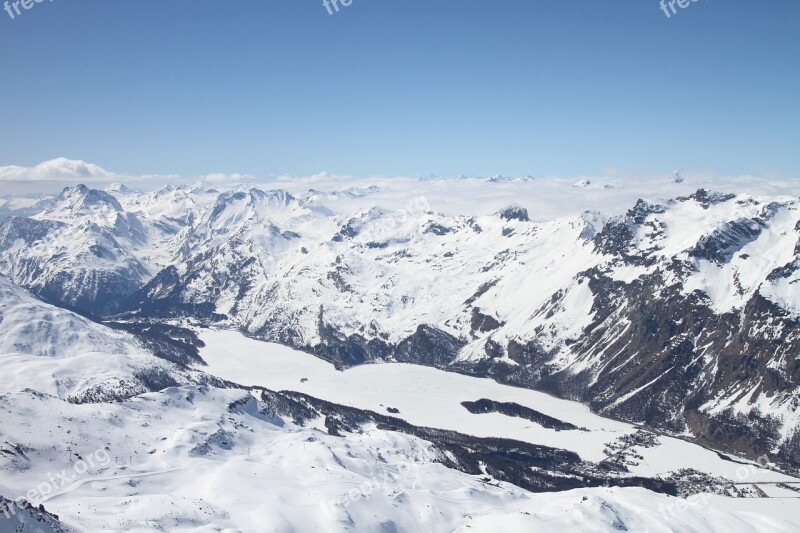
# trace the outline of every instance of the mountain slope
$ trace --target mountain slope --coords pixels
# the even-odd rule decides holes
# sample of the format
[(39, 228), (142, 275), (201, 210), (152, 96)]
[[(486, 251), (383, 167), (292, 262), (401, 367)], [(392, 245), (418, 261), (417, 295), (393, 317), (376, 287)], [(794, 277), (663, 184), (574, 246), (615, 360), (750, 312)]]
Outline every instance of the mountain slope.
[[(236, 328), (252, 336), (297, 347), (345, 367), (375, 361), (411, 362), (501, 379), (587, 402), (598, 411), (673, 432), (690, 433), (715, 446), (750, 455), (777, 454), (788, 464), (800, 465), (798, 453), (798, 321), (800, 317), (800, 204), (796, 197), (723, 194), (700, 189), (693, 194), (659, 202), (640, 200), (623, 215), (611, 217), (597, 212), (540, 220), (517, 203), (487, 214), (445, 214), (432, 211), (424, 196), (398, 210), (379, 205), (392, 191), (386, 187), (298, 193), (241, 188), (218, 193), (203, 189), (167, 188), (155, 193), (137, 193), (117, 187), (106, 193), (79, 187), (65, 191), (52, 207), (32, 219), (10, 219), (0, 227), (0, 272), (52, 301), (130, 322), (193, 320)], [(477, 182), (469, 188), (548, 187), (537, 182)], [(445, 184), (435, 181), (416, 184), (415, 191), (438, 193)], [(586, 188), (573, 194), (609, 194), (603, 189)]]
[(44, 303), (0, 276), (0, 363), (4, 371), (0, 374), (0, 391), (13, 392), (31, 389), (77, 403), (116, 401), (147, 392), (181, 384), (211, 381), (195, 371), (186, 369), (156, 357), (152, 351), (153, 345), (148, 346), (132, 335), (90, 321), (69, 311)]
[(447, 217), (428, 212), (409, 214), (370, 209), (343, 220), (330, 238), (309, 232), (289, 224), (293, 237), (286, 239), (286, 227), (272, 225), (267, 234), (255, 225), (240, 231), (225, 244), (236, 252), (205, 248), (189, 261), (183, 279), (172, 279), (171, 303), (211, 305), (251, 335), (309, 350), (345, 366), (376, 360), (398, 360), (485, 374), (589, 402), (597, 410), (678, 433), (690, 431), (710, 443), (747, 454), (779, 453), (786, 462), (797, 464), (798, 313), (800, 300), (793, 286), (798, 278), (798, 201), (791, 199), (760, 199), (702, 192), (661, 205), (640, 202), (623, 217), (607, 222), (597, 214), (536, 224), (515, 208), (484, 217)]
[(107, 311), (115, 300), (134, 291), (151, 276), (147, 267), (135, 257), (135, 245), (145, 241), (144, 230), (135, 216), (125, 213), (114, 197), (106, 193), (79, 186), (66, 189), (49, 208), (31, 218), (10, 217), (0, 227), (0, 272), (19, 285), (28, 288), (44, 299), (99, 315)]
[[(147, 394), (126, 402), (100, 405), (74, 405), (37, 393), (0, 394), (0, 420), (4, 429), (0, 459), (0, 492), (16, 495), (24, 491), (71, 527), (86, 531), (148, 529), (176, 531), (219, 530), (259, 531), (264, 529), (355, 531), (451, 531), (485, 527), (490, 523), (497, 527), (549, 528), (549, 532), (591, 524), (596, 531), (642, 530), (660, 522), (671, 512), (671, 525), (682, 530), (746, 530), (749, 526), (789, 532), (798, 522), (784, 506), (765, 506), (762, 512), (725, 511), (722, 497), (692, 498), (692, 505), (676, 513), (673, 508), (686, 502), (638, 488), (601, 488), (534, 494), (507, 482), (497, 482), (478, 471), (473, 476), (447, 467), (441, 461), (451, 461), (437, 445), (410, 434), (378, 428), (360, 413), (329, 406), (306, 404), (303, 399), (269, 393), (255, 395), (245, 391), (187, 387)], [(40, 427), (64, 429), (57, 441)], [(41, 525), (61, 532), (50, 518)], [(517, 448), (511, 457), (524, 457), (528, 450)], [(18, 510), (12, 520), (24, 514)]]

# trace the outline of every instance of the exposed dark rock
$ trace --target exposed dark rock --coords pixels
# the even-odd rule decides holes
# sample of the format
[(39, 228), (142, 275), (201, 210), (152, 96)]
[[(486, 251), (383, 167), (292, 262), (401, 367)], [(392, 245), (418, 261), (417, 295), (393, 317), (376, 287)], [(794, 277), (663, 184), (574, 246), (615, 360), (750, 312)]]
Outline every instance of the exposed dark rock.
[(347, 239), (352, 239), (358, 235), (358, 231), (356, 227), (356, 220), (351, 220), (340, 228), (339, 232), (332, 238), (332, 241), (337, 242), (342, 242)]
[(61, 523), (58, 516), (47, 511), (43, 505), (35, 506), (24, 499), (13, 501), (0, 495), (0, 531), (16, 532), (67, 533), (74, 531), (73, 529)]
[(479, 234), (483, 232), (483, 231), (482, 227), (478, 224), (474, 218), (470, 218), (466, 221), (468, 225), (474, 232)]
[(64, 222), (17, 217), (8, 217), (0, 226), (0, 251), (5, 251), (11, 247), (17, 241), (21, 241), (30, 246), (43, 239), (51, 232), (66, 226)]
[(433, 234), (439, 236), (446, 235), (453, 232), (452, 228), (439, 224), (433, 222), (429, 222), (426, 226), (424, 232), (426, 234)]
[(775, 269), (767, 276), (767, 280), (771, 282), (779, 281), (777, 280), (781, 279), (785, 279), (789, 278), (796, 272), (800, 269), (800, 257), (796, 257), (793, 261), (781, 267)]
[(399, 362), (411, 362), (431, 366), (445, 366), (452, 362), (456, 357), (459, 351), (465, 346), (466, 342), (432, 326), (426, 325), (420, 325), (415, 333), (398, 344), (393, 357)]
[(184, 367), (192, 364), (199, 365), (206, 365), (199, 353), (199, 348), (204, 347), (204, 343), (199, 339), (196, 333), (192, 330), (167, 324), (148, 322), (104, 322), (104, 325), (131, 333), (140, 339), (154, 355)]
[(498, 279), (493, 280), (493, 281), (482, 284), (474, 294), (468, 299), (464, 303), (465, 306), (470, 306), (482, 296), (486, 293), (492, 288), (501, 280)]
[(352, 275), (352, 273), (348, 267), (340, 264), (334, 270), (327, 273), (327, 279), (333, 282), (338, 290), (343, 293), (354, 292), (352, 286), (346, 281), (345, 276)]
[(703, 209), (709, 209), (711, 205), (722, 203), (729, 201), (736, 196), (733, 194), (724, 194), (706, 190), (704, 189), (700, 189), (693, 194), (687, 197), (678, 198), (679, 201), (684, 201), (693, 200), (703, 207)]
[(577, 426), (570, 424), (549, 416), (527, 407), (511, 402), (498, 402), (487, 399), (482, 399), (475, 402), (470, 402), (466, 401), (461, 403), (468, 411), (474, 414), (498, 413), (512, 417), (524, 418), (545, 428), (561, 431), (578, 430)]
[(648, 216), (655, 214), (660, 214), (665, 212), (664, 206), (649, 203), (640, 199), (634, 207), (628, 211), (624, 217), (617, 217), (610, 220), (603, 229), (594, 238), (595, 250), (600, 253), (619, 257), (628, 264), (649, 266), (652, 262), (648, 253), (658, 250), (650, 250), (643, 253), (635, 248), (634, 241), (638, 227), (649, 224), (654, 235), (664, 230), (655, 223), (648, 223)]
[(477, 331), (482, 333), (494, 331), (503, 325), (498, 320), (491, 316), (481, 313), (478, 308), (472, 308), (471, 329), (473, 333)]
[(508, 439), (492, 438), (479, 438), (445, 430), (414, 426), (400, 419), (372, 412), (334, 404), (295, 392), (283, 392), (278, 395), (289, 399), (284, 404), (294, 413), (300, 410), (306, 410), (301, 416), (306, 419), (317, 418), (310, 415), (309, 410), (325, 416), (325, 425), (331, 435), (340, 436), (346, 433), (360, 433), (365, 425), (375, 425), (378, 429), (409, 434), (433, 443), (440, 451), (438, 460), (446, 466), (473, 475), (483, 475), (487, 473), (497, 480), (511, 483), (533, 492), (562, 491), (585, 487), (613, 486), (642, 487), (661, 493), (676, 495), (678, 490), (673, 482), (654, 479), (631, 477), (619, 477), (616, 472), (607, 474), (596, 465), (584, 462), (573, 452)]
[(324, 309), (321, 305), (318, 317), (318, 331), (322, 342), (313, 347), (295, 346), (300, 349), (304, 349), (332, 363), (338, 370), (366, 363), (371, 361), (388, 359), (395, 348), (379, 338), (368, 339), (361, 335), (357, 334), (345, 336), (333, 327), (325, 324)]
[[(112, 308), (114, 318), (122, 318), (127, 319), (134, 318), (138, 320), (189, 317), (209, 322), (224, 320), (225, 316), (217, 313), (215, 304), (208, 302), (199, 303), (185, 302), (183, 298), (183, 292), (189, 279), (181, 277), (174, 266), (170, 266), (161, 271), (148, 283)], [(247, 268), (244, 263), (241, 268)]]
[[(597, 412), (673, 432), (693, 431), (700, 440), (712, 446), (754, 458), (771, 451), (778, 444), (777, 421), (772, 421), (765, 412), (745, 419), (725, 414), (711, 417), (699, 411), (700, 406), (724, 392), (738, 387), (771, 396), (791, 393), (800, 381), (800, 323), (757, 292), (741, 312), (718, 315), (710, 309), (703, 293), (683, 294), (678, 286), (669, 286), (658, 272), (628, 284), (610, 279), (595, 270), (586, 273), (595, 297), (592, 322), (570, 348), (578, 358), (597, 360), (598, 374), (553, 371), (548, 365), (553, 356), (540, 348), (536, 341), (520, 344), (512, 341), (507, 348), (508, 354), (520, 367), (495, 367), (500, 380), (543, 390), (567, 398), (585, 401)], [(779, 456), (789, 464), (796, 464), (797, 451), (783, 445)], [(657, 286), (660, 292), (657, 299), (640, 298), (639, 294), (652, 294)], [(776, 359), (788, 361), (784, 368), (769, 364)]]
[(760, 219), (740, 219), (725, 224), (717, 228), (709, 235), (703, 238), (689, 253), (689, 257), (708, 260), (720, 265), (729, 262), (734, 255), (745, 246), (756, 239), (761, 233), (765, 225)]
[(501, 219), (510, 221), (515, 220), (523, 222), (527, 222), (530, 221), (527, 209), (521, 207), (513, 206), (505, 208), (498, 212), (498, 215)]
[(487, 340), (484, 346), (484, 350), (487, 356), (494, 359), (497, 358), (502, 358), (505, 354), (503, 347), (497, 342), (492, 339), (487, 339)]

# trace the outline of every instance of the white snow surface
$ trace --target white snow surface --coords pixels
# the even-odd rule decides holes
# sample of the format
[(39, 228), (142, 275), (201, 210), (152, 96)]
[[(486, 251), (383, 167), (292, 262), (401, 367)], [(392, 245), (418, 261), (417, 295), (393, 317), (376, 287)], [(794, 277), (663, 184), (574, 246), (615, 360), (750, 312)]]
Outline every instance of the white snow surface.
[[(324, 175), (253, 187), (172, 186), (145, 193), (114, 184), (102, 196), (77, 187), (48, 202), (3, 198), (5, 211), (40, 208), (34, 219), (59, 224), (53, 232), (29, 245), (19, 241), (0, 264), (0, 271), (22, 286), (69, 270), (109, 271), (125, 267), (143, 283), (168, 264), (195, 271), (188, 301), (211, 301), (231, 317), (230, 327), (259, 332), (276, 316), (288, 317), (297, 339), (310, 345), (319, 340), (318, 315), (343, 332), (398, 341), (425, 322), (467, 338), (472, 307), (493, 315), (502, 325), (496, 332), (475, 334), (460, 358), (480, 359), (489, 336), (497, 342), (524, 341), (539, 327), (544, 342), (574, 337), (591, 318), (591, 290), (574, 280), (580, 271), (602, 265), (616, 279), (632, 281), (648, 268), (614, 265), (593, 250), (591, 240), (611, 217), (624, 214), (640, 197), (664, 207), (635, 238), (635, 251), (651, 253), (660, 262), (678, 258), (696, 266), (685, 291), (703, 290), (717, 313), (739, 308), (757, 292), (795, 316), (800, 316), (799, 272), (769, 280), (768, 274), (797, 260), (800, 182), (743, 177), (707, 179), (681, 172), (682, 182), (593, 177), (575, 188), (576, 178), (347, 179)], [(438, 465), (431, 444), (416, 438), (375, 429), (344, 438), (328, 436), (319, 422), (305, 428), (258, 413), (256, 401), (245, 391), (182, 386), (116, 403), (74, 405), (64, 400), (92, 389), (125, 387), (140, 369), (175, 369), (148, 353), (131, 337), (43, 303), (0, 275), (0, 493), (8, 499), (26, 494), (101, 449), (114, 459), (48, 494), (43, 504), (78, 531), (489, 531), (755, 531), (799, 531), (798, 499), (673, 499), (638, 489), (595, 489), (536, 495), (507, 484), (496, 487)], [(426, 368), (389, 364), (359, 367), (342, 373), (306, 354), (225, 331), (203, 331), (208, 372), (247, 385), (300, 391), (331, 401), (381, 412), (394, 406), (408, 422), (483, 436), (499, 436), (574, 450), (588, 461), (600, 460), (604, 444), (636, 428), (591, 414), (586, 407), (534, 392)], [(640, 451), (644, 458), (633, 474), (656, 476), (688, 467), (740, 482), (742, 467), (692, 443), (661, 436), (659, 446)], [(589, 430), (558, 432), (500, 414), (472, 415), (459, 403), (484, 398), (519, 403)], [(119, 176), (80, 162), (60, 160), (31, 169), (0, 168), (0, 179), (52, 179), (66, 173), (71, 179), (116, 180)], [(733, 223), (749, 226), (754, 236), (733, 243), (723, 263), (689, 256), (712, 236), (729, 235)], [(738, 193), (733, 198), (705, 207), (692, 200), (674, 200), (702, 188)], [(787, 433), (800, 423), (796, 413), (759, 398), (735, 405), (743, 413), (754, 406), (784, 414)], [(797, 481), (765, 469), (749, 470), (745, 481)], [(496, 213), (507, 206), (527, 207), (530, 220), (503, 220)], [(576, 361), (563, 349), (555, 363), (575, 371), (592, 367), (594, 361)], [(558, 291), (563, 291), (556, 313), (546, 317), (537, 311)], [(219, 283), (243, 272), (251, 284), (243, 294), (235, 283)], [(344, 225), (354, 229), (354, 237), (331, 241)], [(732, 395), (705, 407), (711, 411), (729, 407)], [(23, 259), (42, 266), (43, 272), (25, 270)], [(481, 286), (487, 289), (465, 306)], [(231, 412), (230, 403), (248, 400)], [(114, 253), (94, 253), (99, 246)]]
[(435, 463), (435, 451), (425, 442), (410, 436), (372, 429), (347, 438), (331, 437), (319, 427), (302, 427), (258, 413), (255, 400), (246, 391), (181, 388), (145, 395), (121, 404), (74, 405), (30, 392), (0, 395), (4, 448), (14, 443), (25, 443), (25, 458), (13, 453), (0, 456), (0, 492), (17, 495), (29, 490), (48, 493), (37, 501), (78, 531), (385, 531), (447, 531), (497, 528), (507, 531), (543, 530), (644, 531), (792, 531), (800, 525), (792, 506), (796, 500), (742, 500), (734, 509), (722, 497), (688, 503), (640, 489), (585, 489), (556, 494), (532, 494), (508, 484), (493, 486)]
[(117, 394), (130, 395), (145, 392), (136, 376), (138, 372), (158, 370), (173, 376), (180, 382), (184, 381), (173, 365), (153, 356), (132, 336), (95, 323), (66, 310), (41, 302), (0, 275), (0, 359), (3, 371), (0, 375), (0, 392), (16, 392), (32, 389), (64, 399), (73, 399), (92, 393), (104, 396)]
[[(207, 344), (200, 352), (211, 373), (243, 385), (264, 387), (273, 390), (296, 391), (343, 405), (384, 413), (390, 408), (400, 409), (399, 417), (417, 426), (441, 428), (479, 437), (502, 437), (574, 451), (587, 461), (600, 462), (606, 457), (603, 452), (606, 444), (636, 431), (636, 426), (602, 417), (593, 413), (584, 404), (556, 398), (540, 392), (504, 385), (487, 378), (477, 378), (421, 366), (391, 363), (364, 365), (341, 371), (312, 355), (279, 345), (246, 338), (240, 332), (201, 330), (201, 339)], [(660, 436), (661, 446), (639, 450), (645, 459), (641, 465), (630, 468), (633, 474), (655, 476), (685, 468), (691, 468), (739, 482), (738, 464), (721, 459), (715, 452), (673, 437)], [(460, 402), (484, 399), (516, 403), (589, 431), (555, 431), (521, 418), (511, 417), (499, 413), (471, 414)], [(778, 482), (795, 480), (791, 477), (765, 469), (748, 474), (748, 481)]]
[[(128, 376), (125, 367), (114, 362), (140, 350), (127, 336), (43, 303), (5, 281), (2, 287), (3, 312), (0, 362), (5, 370), (18, 366), (16, 352), (31, 333), (38, 342), (25, 350), (50, 365), (25, 364), (28, 374), (23, 381), (0, 380), (0, 493), (11, 499), (24, 497), (54, 513), (75, 531), (383, 531), (454, 531), (495, 528), (514, 531), (590, 528), (594, 531), (640, 530), (659, 531), (792, 531), (800, 527), (793, 500), (736, 500), (736, 505), (723, 498), (679, 500), (640, 489), (587, 489), (555, 494), (533, 494), (503, 482), (497, 487), (439, 465), (432, 445), (418, 438), (371, 428), (345, 438), (328, 436), (321, 420), (303, 427), (258, 411), (258, 402), (249, 392), (188, 386), (146, 394), (118, 403), (74, 405), (46, 392), (58, 392), (53, 362), (77, 376)], [(524, 390), (426, 368), (384, 364), (341, 373), (312, 356), (246, 338), (235, 332), (203, 332), (211, 373), (315, 394), (323, 398), (378, 411), (393, 403), (409, 421), (479, 434), (488, 427), (488, 433), (574, 449), (595, 458), (598, 443), (633, 430), (631, 426), (592, 415), (584, 406)], [(521, 403), (591, 430), (556, 433), (498, 415), (470, 415), (456, 401), (484, 397)], [(718, 459), (715, 454), (685, 442), (667, 438), (659, 447), (646, 450), (647, 468), (659, 472), (700, 464), (720, 475), (736, 476), (733, 464)], [(751, 469), (749, 481), (791, 480), (769, 471)], [(107, 350), (87, 367), (77, 355), (88, 350)], [(29, 518), (22, 511), (7, 521), (0, 515), (0, 528)]]
[[(229, 326), (258, 336), (299, 346), (320, 344), (320, 319), (343, 335), (355, 335), (397, 343), (415, 332), (419, 324), (429, 324), (467, 341), (458, 361), (486, 359), (488, 342), (501, 346), (534, 340), (553, 353), (552, 371), (599, 373), (603, 357), (579, 358), (569, 346), (591, 321), (594, 296), (586, 284), (575, 281), (581, 273), (597, 267), (614, 279), (627, 282), (677, 263), (688, 265), (692, 272), (679, 281), (685, 294), (700, 290), (716, 313), (736, 312), (759, 294), (794, 317), (800, 317), (800, 181), (746, 177), (708, 178), (681, 172), (682, 181), (588, 177), (586, 187), (574, 188), (575, 179), (558, 177), (426, 179), (393, 178), (347, 179), (327, 175), (281, 180), (271, 186), (168, 186), (144, 193), (115, 183), (103, 191), (71, 186), (33, 218), (56, 226), (34, 242), (14, 241), (0, 257), (0, 272), (19, 285), (39, 290), (70, 272), (70, 283), (63, 287), (67, 296), (93, 292), (106, 275), (141, 286), (168, 264), (191, 277), (181, 296), (185, 303), (210, 303), (229, 318)], [(628, 252), (646, 256), (651, 266), (632, 266), (596, 252), (593, 239), (609, 221), (624, 214), (641, 197), (657, 209), (643, 218)], [(780, 395), (758, 401), (781, 422), (781, 433), (790, 439), (800, 425), (790, 397)], [(739, 402), (749, 391), (729, 391), (703, 407), (711, 413), (731, 409), (746, 416), (755, 405)], [(471, 320), (474, 310), (493, 317), (501, 326), (490, 332), (471, 332)], [(526, 209), (530, 220), (504, 220), (499, 213), (509, 206)], [(712, 191), (709, 205), (688, 197), (702, 187)], [(609, 343), (627, 327), (620, 321), (604, 340)], [(720, 260), (703, 257), (710, 243), (719, 248)], [(49, 167), (84, 168), (77, 162), (60, 161)], [(545, 309), (557, 294), (557, 313)], [(777, 355), (772, 367), (787, 364)]]

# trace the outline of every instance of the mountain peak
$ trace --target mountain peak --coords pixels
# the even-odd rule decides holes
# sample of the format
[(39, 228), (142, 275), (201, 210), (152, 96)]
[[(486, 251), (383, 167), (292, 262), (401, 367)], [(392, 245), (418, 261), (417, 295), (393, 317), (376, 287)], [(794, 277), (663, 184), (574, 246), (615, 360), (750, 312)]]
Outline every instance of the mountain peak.
[(84, 184), (80, 184), (70, 187), (66, 187), (57, 200), (70, 200), (83, 203), (84, 205), (103, 204), (110, 204), (117, 210), (121, 211), (122, 209), (116, 198), (107, 192), (99, 189), (92, 189)]
[(52, 219), (72, 219), (90, 213), (101, 214), (104, 219), (113, 214), (122, 213), (123, 209), (118, 200), (110, 194), (104, 191), (90, 188), (83, 184), (79, 184), (74, 186), (66, 187), (49, 208), (42, 213), (43, 218)]
[(105, 192), (112, 193), (129, 194), (137, 192), (122, 183), (117, 182), (112, 184), (105, 188)]

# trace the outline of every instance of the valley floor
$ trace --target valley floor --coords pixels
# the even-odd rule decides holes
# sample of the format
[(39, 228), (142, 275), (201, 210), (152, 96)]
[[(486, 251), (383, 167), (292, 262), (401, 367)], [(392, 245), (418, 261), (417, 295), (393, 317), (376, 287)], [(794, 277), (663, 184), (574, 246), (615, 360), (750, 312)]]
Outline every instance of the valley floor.
[[(489, 379), (477, 378), (416, 365), (398, 364), (378, 364), (359, 366), (342, 372), (315, 356), (280, 345), (253, 340), (235, 331), (201, 330), (200, 336), (207, 346), (200, 353), (209, 366), (206, 370), (219, 377), (244, 385), (299, 392), (335, 403), (383, 413), (400, 411), (392, 415), (418, 426), (440, 428), (480, 437), (501, 437), (574, 451), (587, 461), (600, 462), (609, 458), (609, 443), (618, 450), (638, 431), (636, 426), (595, 415), (580, 403), (562, 400), (540, 392), (503, 385)], [(786, 487), (800, 488), (800, 480), (741, 460), (726, 460), (714, 451), (678, 438), (658, 436), (653, 447), (635, 447), (636, 459), (628, 462), (629, 474), (650, 477), (666, 477), (685, 469), (691, 469), (711, 479), (729, 481), (731, 486), (725, 493), (738, 496), (756, 493), (769, 498), (731, 498), (701, 494), (695, 497), (720, 510), (752, 513), (791, 520), (800, 530), (800, 493)], [(570, 431), (558, 431), (546, 428), (525, 419), (496, 413), (472, 414), (460, 403), (484, 399), (521, 405), (583, 429)]]
[[(303, 424), (272, 412), (258, 391), (193, 385), (174, 387), (113, 403), (74, 404), (30, 389), (0, 392), (0, 493), (9, 499), (21, 496), (57, 515), (65, 526), (75, 531), (297, 532), (314, 531), (512, 531), (783, 532), (799, 531), (797, 480), (764, 469), (723, 460), (711, 451), (678, 439), (659, 437), (645, 446), (629, 444), (640, 433), (634, 426), (593, 415), (585, 406), (531, 391), (425, 367), (385, 364), (359, 367), (343, 372), (309, 354), (246, 338), (237, 332), (202, 330), (204, 371), (246, 386), (301, 392), (327, 401), (396, 416), (416, 425), (453, 430), (477, 436), (504, 437), (571, 450), (592, 463), (622, 456), (629, 466), (631, 475), (656, 476), (691, 467), (724, 487), (742, 497), (734, 498), (719, 494), (698, 494), (685, 498), (670, 497), (641, 488), (598, 487), (559, 492), (532, 493), (509, 483), (444, 467), (435, 446), (419, 437), (370, 425), (341, 437), (331, 435), (323, 417), (309, 419)], [(579, 428), (555, 432), (529, 420), (496, 413), (472, 414), (460, 402), (484, 399), (524, 406)], [(0, 505), (0, 531), (58, 531), (20, 511), (6, 517)]]

